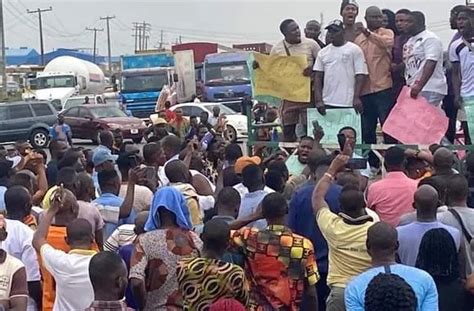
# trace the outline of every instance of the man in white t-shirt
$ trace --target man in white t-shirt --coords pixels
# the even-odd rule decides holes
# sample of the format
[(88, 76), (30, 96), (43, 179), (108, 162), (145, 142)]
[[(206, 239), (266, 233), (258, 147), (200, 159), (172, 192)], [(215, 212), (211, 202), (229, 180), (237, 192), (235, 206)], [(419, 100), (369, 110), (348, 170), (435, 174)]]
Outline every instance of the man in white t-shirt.
[(41, 256), (42, 263), (54, 278), (56, 285), (56, 295), (53, 308), (53, 311), (72, 310), (83, 310), (89, 306), (94, 299), (94, 292), (89, 277), (89, 263), (92, 257), (96, 252), (92, 249), (93, 239), (92, 226), (87, 220), (78, 218), (67, 224), (67, 243), (71, 249), (68, 253), (54, 248), (48, 244), (46, 239), (49, 227), (56, 214), (61, 208), (66, 198), (63, 191), (58, 191), (54, 196), (51, 205), (33, 237), (33, 246)]
[(433, 33), (426, 30), (425, 21), (425, 17), (423, 13), (416, 11), (410, 13), (407, 23), (407, 32), (411, 37), (404, 46), (403, 55), (405, 66), (405, 76), (407, 85), (411, 88), (411, 97), (416, 98), (420, 95), (424, 97), (429, 103), (440, 108), (443, 99), (447, 92), (447, 84), (443, 69), (443, 46), (441, 40)]
[(368, 71), (363, 52), (356, 44), (346, 41), (344, 37), (344, 27), (342, 21), (336, 20), (329, 24), (326, 28), (328, 32), (328, 39), (331, 43), (319, 52), (313, 69), (315, 72), (315, 100), (318, 111), (325, 116), (326, 107), (348, 108), (353, 107), (358, 112), (362, 112), (362, 103), (360, 99), (361, 90), (367, 75)]
[[(449, 50), (449, 59), (452, 64), (452, 80), (454, 96), (454, 104), (457, 109), (462, 109), (459, 111), (463, 111), (465, 106), (470, 106), (474, 105), (474, 56), (472, 44), (474, 41), (474, 35), (472, 19), (474, 16), (474, 10), (467, 8), (463, 8), (458, 12), (457, 19), (457, 28), (462, 36), (451, 43)], [(465, 119), (461, 121), (465, 135), (468, 134), (468, 125)]]

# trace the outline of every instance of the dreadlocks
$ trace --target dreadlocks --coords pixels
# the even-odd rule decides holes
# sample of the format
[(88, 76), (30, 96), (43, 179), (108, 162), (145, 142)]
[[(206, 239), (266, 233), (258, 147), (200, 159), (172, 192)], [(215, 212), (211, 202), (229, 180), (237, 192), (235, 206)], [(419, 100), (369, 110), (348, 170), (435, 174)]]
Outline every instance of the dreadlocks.
[(454, 240), (448, 231), (442, 228), (428, 230), (422, 238), (416, 263), (416, 267), (427, 272), (437, 281), (443, 280), (448, 281), (454, 280), (460, 277), (459, 271), (458, 256)]
[(380, 273), (372, 279), (368, 285), (365, 295), (365, 311), (378, 311), (382, 310), (387, 311), (415, 311), (417, 307), (417, 299), (413, 290), (409, 284), (401, 277), (395, 274)]

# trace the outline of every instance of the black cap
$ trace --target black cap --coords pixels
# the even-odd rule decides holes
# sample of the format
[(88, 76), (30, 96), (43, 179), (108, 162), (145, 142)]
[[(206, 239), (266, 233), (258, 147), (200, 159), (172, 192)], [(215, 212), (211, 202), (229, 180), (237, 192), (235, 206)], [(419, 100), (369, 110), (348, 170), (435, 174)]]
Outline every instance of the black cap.
[(334, 20), (328, 24), (329, 25), (324, 28), (329, 31), (336, 32), (344, 30), (344, 25), (342, 21), (340, 20)]

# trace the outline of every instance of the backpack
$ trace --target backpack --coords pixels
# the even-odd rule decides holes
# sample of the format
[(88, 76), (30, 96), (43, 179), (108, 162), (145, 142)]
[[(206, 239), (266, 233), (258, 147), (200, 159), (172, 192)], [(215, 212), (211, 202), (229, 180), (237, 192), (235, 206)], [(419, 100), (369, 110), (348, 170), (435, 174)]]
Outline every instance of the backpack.
[[(460, 214), (455, 210), (450, 208), (448, 211), (450, 212), (460, 225), (461, 227), (464, 238), (469, 242), (470, 248), (466, 250), (466, 255), (471, 257), (472, 260), (474, 260), (474, 240), (471, 234), (465, 225)], [(469, 267), (469, 268), (472, 274), (474, 271), (474, 267)]]

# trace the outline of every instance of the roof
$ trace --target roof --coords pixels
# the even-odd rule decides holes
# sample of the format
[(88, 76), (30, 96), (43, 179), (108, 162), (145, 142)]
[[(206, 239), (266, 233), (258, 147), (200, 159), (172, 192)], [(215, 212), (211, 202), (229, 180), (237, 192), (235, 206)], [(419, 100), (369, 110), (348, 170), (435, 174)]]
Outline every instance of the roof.
[(20, 57), (29, 56), (31, 52), (32, 54), (33, 55), (39, 55), (35, 49), (33, 48), (24, 47), (16, 48), (8, 48), (8, 46), (5, 50), (5, 53), (6, 57)]

